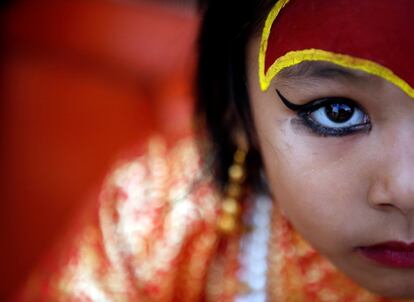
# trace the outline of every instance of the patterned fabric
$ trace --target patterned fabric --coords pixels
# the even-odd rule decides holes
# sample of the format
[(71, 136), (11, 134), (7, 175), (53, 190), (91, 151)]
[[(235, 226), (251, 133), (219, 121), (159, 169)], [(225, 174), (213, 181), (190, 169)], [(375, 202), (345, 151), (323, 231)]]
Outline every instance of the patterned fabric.
[[(165, 301), (215, 301), (222, 302), (233, 301), (238, 297), (246, 297), (256, 289), (250, 289), (243, 273), (252, 269), (252, 261), (240, 261), (247, 248), (240, 241), (250, 245), (266, 241), (245, 240), (246, 234), (223, 237), (217, 233), (216, 228), (220, 197), (209, 176), (202, 173), (201, 162), (193, 139), (186, 139), (169, 150), (161, 139), (153, 139), (149, 144), (147, 154), (135, 159), (119, 163), (107, 179), (101, 192), (96, 217), (78, 229), (60, 252), (52, 257), (58, 259), (52, 268), (46, 266), (39, 268), (29, 281), (17, 301), (142, 301), (146, 302)], [(270, 238), (267, 250), (267, 278), (266, 293), (269, 301), (292, 302), (296, 301), (337, 302), (383, 302), (390, 301), (373, 295), (360, 288), (340, 273), (304, 241), (293, 229), (287, 220), (274, 208), (270, 223)]]

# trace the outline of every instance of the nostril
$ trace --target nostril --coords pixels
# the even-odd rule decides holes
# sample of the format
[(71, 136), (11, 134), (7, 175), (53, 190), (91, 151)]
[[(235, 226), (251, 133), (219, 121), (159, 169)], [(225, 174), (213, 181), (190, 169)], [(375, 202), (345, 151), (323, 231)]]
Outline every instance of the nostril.
[(386, 210), (394, 209), (396, 207), (392, 204), (388, 203), (380, 203), (376, 205), (379, 208)]
[(387, 210), (391, 209), (395, 207), (394, 200), (392, 193), (390, 189), (389, 182), (385, 179), (376, 179), (371, 185), (368, 192), (367, 200), (371, 207), (378, 209)]

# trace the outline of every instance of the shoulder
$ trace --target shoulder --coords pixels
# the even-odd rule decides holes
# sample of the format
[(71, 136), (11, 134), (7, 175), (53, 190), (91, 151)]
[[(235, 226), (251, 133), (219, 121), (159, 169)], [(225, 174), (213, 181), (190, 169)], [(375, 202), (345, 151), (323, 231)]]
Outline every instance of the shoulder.
[(172, 301), (177, 300), (198, 301), (203, 289), (209, 261), (214, 253), (218, 239), (216, 230), (217, 208), (219, 197), (210, 177), (203, 172), (203, 163), (198, 151), (196, 141), (192, 138), (184, 139), (169, 148), (160, 137), (151, 139), (142, 155), (118, 162), (103, 184), (95, 219), (78, 233), (72, 241), (60, 268), (42, 284), (47, 284), (50, 294), (62, 301), (80, 298), (92, 301), (114, 300), (131, 301)]
[[(161, 138), (154, 138), (149, 142), (147, 152), (139, 158), (120, 164), (108, 178), (101, 195), (100, 220), (105, 243), (109, 252), (111, 246), (115, 246), (122, 252), (110, 255), (114, 264), (128, 259), (132, 274), (139, 291), (148, 296), (171, 295), (176, 292), (177, 280), (175, 276), (179, 270), (193, 270), (195, 264), (198, 268), (199, 280), (203, 279), (207, 266), (200, 270), (200, 263), (191, 263), (188, 251), (197, 257), (196, 262), (209, 255), (214, 246), (216, 239), (215, 223), (216, 223), (218, 195), (209, 176), (203, 173), (203, 164), (194, 139), (186, 139), (178, 142), (171, 148), (167, 148), (166, 144)], [(202, 285), (190, 284), (195, 289)]]
[[(152, 139), (148, 144), (146, 152), (141, 156), (134, 159), (118, 163), (105, 182), (100, 197), (100, 219), (103, 227), (110, 226), (122, 235), (126, 235), (127, 240), (140, 239), (150, 235), (153, 239), (161, 224), (169, 223), (169, 219), (178, 216), (181, 225), (185, 226), (189, 224), (206, 223), (212, 223), (215, 218), (218, 195), (212, 182), (211, 177), (203, 172), (203, 165), (194, 139), (181, 140), (171, 148), (167, 148), (165, 141), (158, 137)], [(131, 248), (137, 249), (137, 244), (130, 242)]]

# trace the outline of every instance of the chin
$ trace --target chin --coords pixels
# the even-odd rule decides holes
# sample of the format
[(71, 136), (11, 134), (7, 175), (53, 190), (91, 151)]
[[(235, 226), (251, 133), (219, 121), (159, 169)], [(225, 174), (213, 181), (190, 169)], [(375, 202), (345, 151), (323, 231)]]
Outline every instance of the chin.
[(374, 280), (370, 280), (370, 282), (364, 282), (364, 280), (356, 280), (360, 285), (368, 290), (373, 293), (381, 296), (386, 298), (399, 299), (414, 299), (414, 279), (409, 277), (400, 277), (394, 278), (390, 275), (383, 274), (375, 276), (377, 282), (371, 282)]
[(374, 293), (386, 298), (395, 299), (413, 299), (414, 297), (414, 290), (411, 286), (411, 288), (400, 288), (396, 287), (398, 288), (382, 288), (378, 289), (374, 288), (371, 291)]
[(398, 269), (381, 266), (364, 261), (362, 265), (359, 261), (357, 263), (343, 262), (338, 262), (337, 267), (358, 285), (372, 293), (385, 298), (398, 299), (414, 299), (414, 269)]

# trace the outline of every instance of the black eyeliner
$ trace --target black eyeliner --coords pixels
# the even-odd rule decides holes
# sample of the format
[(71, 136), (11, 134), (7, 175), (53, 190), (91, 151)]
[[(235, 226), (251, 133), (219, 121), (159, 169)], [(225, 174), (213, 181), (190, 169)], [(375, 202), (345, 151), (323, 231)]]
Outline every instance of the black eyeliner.
[(295, 104), (291, 102), (285, 97), (282, 95), (278, 89), (276, 89), (276, 91), (281, 100), (286, 107), (291, 110), (295, 112), (306, 112), (315, 110), (323, 106), (324, 105), (328, 105), (339, 102), (345, 104), (356, 107), (359, 107), (355, 102), (351, 100), (344, 97), (338, 97), (340, 96), (332, 97), (328, 97), (317, 99), (308, 103), (301, 105)]
[(364, 132), (368, 132), (372, 129), (372, 125), (369, 120), (359, 124), (342, 128), (332, 128), (326, 127), (313, 120), (310, 116), (312, 112), (322, 107), (338, 103), (346, 104), (353, 107), (361, 108), (357, 103), (352, 100), (342, 97), (327, 97), (318, 99), (302, 105), (295, 104), (291, 102), (276, 89), (276, 92), (283, 103), (286, 107), (297, 114), (298, 118), (296, 121), (319, 136), (328, 137), (330, 136), (335, 137), (339, 137)]
[(295, 112), (301, 111), (305, 105), (299, 105), (292, 103), (285, 98), (280, 92), (277, 88), (276, 91), (279, 97), (285, 106), (289, 109)]
[(332, 137), (339, 137), (343, 136), (350, 135), (362, 132), (367, 133), (372, 129), (371, 123), (367, 122), (349, 127), (345, 128), (338, 128), (334, 129), (325, 127), (314, 122), (310, 119), (306, 117), (300, 116), (296, 121), (310, 130), (320, 136), (327, 137), (331, 136)]

